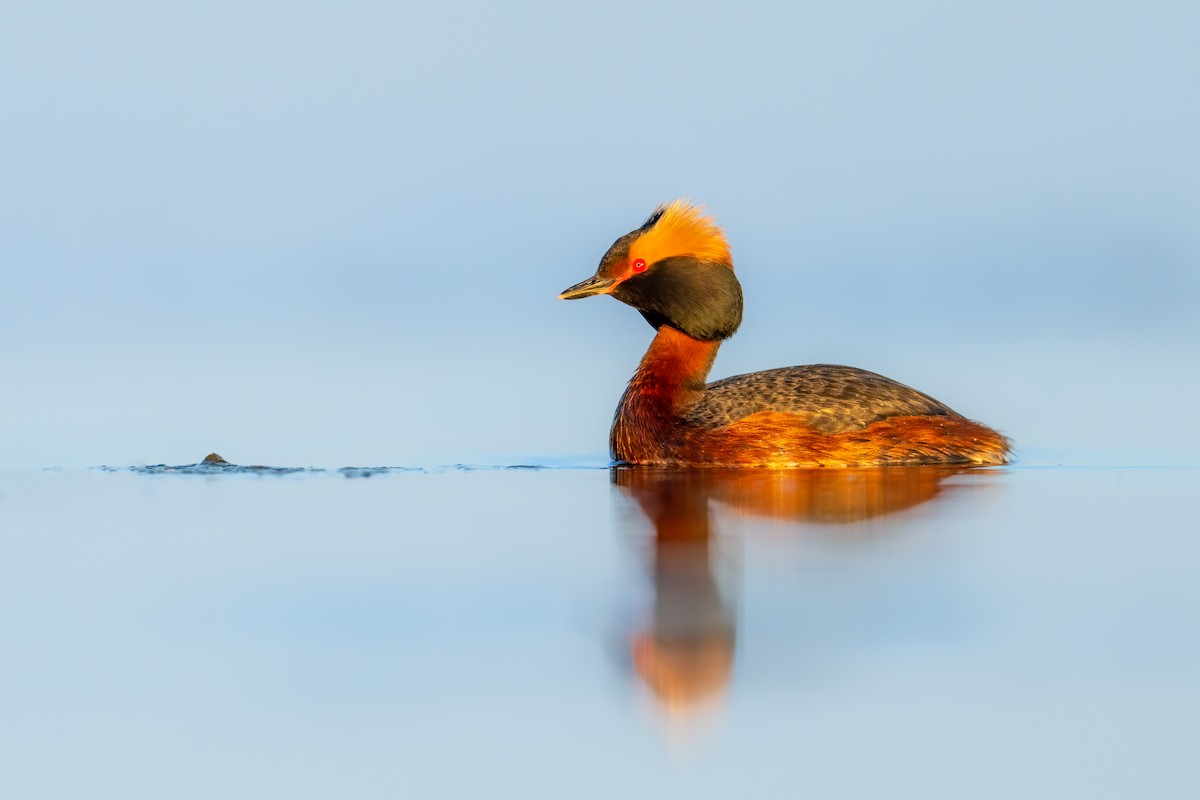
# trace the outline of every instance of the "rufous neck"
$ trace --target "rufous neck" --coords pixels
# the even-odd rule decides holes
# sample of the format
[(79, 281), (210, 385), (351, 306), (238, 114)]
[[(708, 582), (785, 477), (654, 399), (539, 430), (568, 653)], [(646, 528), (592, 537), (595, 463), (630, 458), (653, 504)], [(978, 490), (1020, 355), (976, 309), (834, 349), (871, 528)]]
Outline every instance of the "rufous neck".
[(686, 403), (704, 391), (707, 377), (720, 345), (720, 341), (704, 341), (698, 340), (668, 325), (662, 325), (659, 330), (630, 382), (630, 388), (638, 392), (658, 395), (676, 406)]

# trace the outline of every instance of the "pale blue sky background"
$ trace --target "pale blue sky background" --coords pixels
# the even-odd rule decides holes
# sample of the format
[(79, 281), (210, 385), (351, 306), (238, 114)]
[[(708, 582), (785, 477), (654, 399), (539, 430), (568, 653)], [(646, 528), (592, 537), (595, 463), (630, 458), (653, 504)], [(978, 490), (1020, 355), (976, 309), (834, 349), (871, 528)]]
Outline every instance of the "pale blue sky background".
[(610, 413), (651, 332), (636, 313), (608, 299), (557, 304), (555, 293), (591, 273), (604, 249), (663, 200), (685, 195), (705, 203), (728, 232), (747, 295), (746, 324), (719, 357), (713, 377), (793, 363), (844, 362), (887, 373), (1011, 434), (1029, 460), (1195, 461), (1200, 221), (1200, 9), (1191, 3), (646, 4), (110, 3), (35, 3), (6, 6), (0, 26), (0, 335), (5, 381), (0, 400), (0, 467), (191, 462), (213, 449), (238, 462), (317, 465), (438, 463), (604, 454)]

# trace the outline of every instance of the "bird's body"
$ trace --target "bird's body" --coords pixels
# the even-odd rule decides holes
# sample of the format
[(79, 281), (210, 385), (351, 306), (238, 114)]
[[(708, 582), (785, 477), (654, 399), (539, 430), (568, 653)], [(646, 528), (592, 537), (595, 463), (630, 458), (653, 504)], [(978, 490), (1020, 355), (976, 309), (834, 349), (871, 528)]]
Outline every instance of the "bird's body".
[(928, 464), (1004, 464), (1009, 444), (1003, 435), (964, 417), (929, 396), (880, 375), (851, 367), (816, 365), (767, 370), (705, 383), (721, 341), (733, 334), (741, 320), (741, 292), (722, 233), (693, 206), (678, 202), (658, 209), (642, 227), (618, 240), (604, 257), (595, 277), (561, 293), (567, 299), (606, 292), (637, 308), (658, 332), (618, 404), (610, 436), (612, 458), (622, 462), (655, 465), (833, 467)]

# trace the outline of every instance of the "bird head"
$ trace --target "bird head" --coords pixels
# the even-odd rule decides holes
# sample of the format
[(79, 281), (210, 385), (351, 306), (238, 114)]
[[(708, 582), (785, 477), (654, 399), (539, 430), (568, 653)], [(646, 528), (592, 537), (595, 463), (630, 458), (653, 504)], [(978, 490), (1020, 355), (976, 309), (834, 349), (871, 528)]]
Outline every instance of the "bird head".
[(659, 207), (639, 228), (617, 239), (602, 258), (594, 276), (561, 292), (559, 299), (576, 299), (599, 294), (608, 294), (640, 311), (655, 329), (667, 324), (696, 339), (710, 341), (725, 339), (733, 335), (740, 323), (742, 314), (742, 290), (734, 274), (730, 249), (720, 228), (698, 207), (686, 201), (678, 200)]

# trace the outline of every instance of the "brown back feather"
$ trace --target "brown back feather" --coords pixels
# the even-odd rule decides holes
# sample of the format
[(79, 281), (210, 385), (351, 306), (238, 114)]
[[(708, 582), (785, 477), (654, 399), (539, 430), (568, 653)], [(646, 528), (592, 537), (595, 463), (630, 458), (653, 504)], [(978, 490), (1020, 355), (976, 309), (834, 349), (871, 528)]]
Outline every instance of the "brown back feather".
[(810, 365), (776, 369), (731, 377), (710, 383), (699, 402), (685, 413), (689, 422), (707, 428), (723, 427), (753, 414), (765, 411), (793, 414), (804, 417), (807, 425), (821, 433), (832, 434), (864, 429), (868, 424), (892, 417), (917, 416), (941, 416), (958, 419), (962, 416), (930, 396), (878, 374), (851, 367), (831, 365)]

